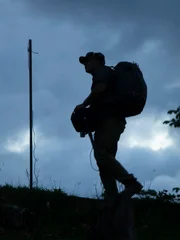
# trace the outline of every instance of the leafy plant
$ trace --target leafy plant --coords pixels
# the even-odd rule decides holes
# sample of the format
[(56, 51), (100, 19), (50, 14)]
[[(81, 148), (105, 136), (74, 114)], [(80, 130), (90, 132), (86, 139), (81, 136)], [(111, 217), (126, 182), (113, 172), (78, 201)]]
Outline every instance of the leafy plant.
[(176, 129), (176, 127), (180, 127), (180, 106), (175, 110), (170, 110), (166, 113), (170, 114), (168, 115), (175, 114), (175, 117), (170, 120), (167, 120), (162, 123), (164, 124), (168, 124), (170, 126), (174, 126)]

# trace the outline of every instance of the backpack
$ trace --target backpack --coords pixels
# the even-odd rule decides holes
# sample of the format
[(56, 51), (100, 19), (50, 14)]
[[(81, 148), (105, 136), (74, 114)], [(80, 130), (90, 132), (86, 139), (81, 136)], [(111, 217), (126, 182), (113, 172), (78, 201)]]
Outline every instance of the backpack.
[(143, 76), (142, 72), (137, 64), (133, 62), (127, 62), (123, 61), (125, 62), (119, 62), (115, 67), (111, 67), (111, 68), (114, 72), (115, 81), (115, 85), (114, 86), (116, 107), (119, 111), (124, 117), (130, 117), (138, 115), (142, 112), (146, 103), (147, 95), (147, 86)]

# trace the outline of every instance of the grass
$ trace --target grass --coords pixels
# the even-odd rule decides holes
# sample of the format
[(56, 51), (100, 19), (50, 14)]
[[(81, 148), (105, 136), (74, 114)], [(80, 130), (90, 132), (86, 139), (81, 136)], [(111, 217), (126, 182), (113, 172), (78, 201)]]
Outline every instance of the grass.
[[(27, 239), (50, 240), (55, 239), (68, 240), (72, 239), (76, 240), (85, 239), (86, 232), (91, 219), (98, 210), (103, 201), (99, 199), (91, 199), (68, 195), (60, 189), (49, 190), (38, 188), (34, 189), (33, 194), (30, 194), (29, 189), (25, 187), (19, 187), (15, 188), (11, 186), (7, 185), (0, 188), (2, 193), (7, 199), (9, 203), (15, 204), (34, 210), (37, 214), (36, 231), (28, 235), (25, 231), (16, 231), (4, 229), (4, 233), (0, 235), (0, 240), (16, 240)], [(136, 223), (136, 227), (139, 240), (149, 239), (158, 240), (179, 240), (180, 232), (180, 207), (178, 191), (180, 189), (175, 189), (177, 193), (175, 194), (170, 194), (166, 191), (158, 192), (151, 190), (142, 192), (139, 198), (134, 198), (133, 201)]]

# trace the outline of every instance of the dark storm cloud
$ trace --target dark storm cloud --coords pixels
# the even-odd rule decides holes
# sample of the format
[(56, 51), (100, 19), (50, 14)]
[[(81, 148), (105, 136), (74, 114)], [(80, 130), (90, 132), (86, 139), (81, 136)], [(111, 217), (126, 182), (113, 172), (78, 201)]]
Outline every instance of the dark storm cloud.
[[(27, 6), (29, 13), (33, 14), (39, 17), (43, 16), (51, 20), (55, 18), (62, 20), (75, 22), (85, 28), (87, 25), (91, 27), (92, 26), (100, 29), (104, 27), (113, 29), (113, 30), (121, 32), (125, 31), (125, 38), (127, 46), (131, 50), (143, 44), (144, 38), (157, 39), (159, 38), (166, 42), (171, 50), (175, 50), (178, 45), (178, 39), (180, 35), (178, 29), (180, 17), (178, 11), (180, 4), (178, 0), (172, 1), (146, 1), (140, 0), (135, 2), (133, 1), (118, 1), (114, 0), (110, 1), (102, 1), (104, 0), (96, 1), (62, 1), (54, 0), (50, 1), (46, 0), (42, 1), (39, 0), (35, 1), (26, 1)], [(168, 40), (172, 40), (169, 43)]]
[[(122, 59), (125, 59), (138, 61), (143, 71), (149, 87), (149, 96), (148, 106), (156, 106), (159, 110), (167, 108), (167, 104), (168, 98), (174, 98), (173, 105), (179, 100), (177, 92), (168, 92), (164, 90), (164, 86), (169, 82), (173, 82), (178, 78), (180, 73), (178, 65), (179, 53), (179, 45), (180, 37), (179, 24), (180, 18), (178, 11), (180, 4), (177, 0), (172, 2), (168, 1), (131, 1), (125, 2), (112, 0), (114, 1), (59, 1), (55, 0), (51, 1), (42, 1), (26, 1), (26, 8), (29, 13), (37, 17), (37, 19), (48, 19), (53, 25), (55, 20), (60, 22), (66, 21), (82, 27), (84, 34), (86, 34), (88, 50), (101, 50), (106, 54), (108, 63), (115, 64)], [(114, 47), (106, 48), (107, 41), (111, 40), (110, 36), (114, 37), (118, 39)], [(149, 54), (143, 52), (143, 44), (145, 49), (150, 48)], [(142, 58), (137, 55), (140, 50)], [(160, 95), (158, 91), (162, 93)], [(156, 104), (158, 101), (158, 107)]]

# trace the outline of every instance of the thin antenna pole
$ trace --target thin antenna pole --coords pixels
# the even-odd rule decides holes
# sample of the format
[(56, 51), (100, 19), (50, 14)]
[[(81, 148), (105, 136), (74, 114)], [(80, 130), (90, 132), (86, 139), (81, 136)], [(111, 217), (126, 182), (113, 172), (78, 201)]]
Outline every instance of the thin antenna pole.
[(29, 44), (28, 48), (29, 56), (29, 132), (30, 130), (29, 138), (29, 142), (30, 142), (29, 146), (30, 168), (30, 179), (29, 186), (31, 191), (33, 188), (33, 112), (32, 95), (32, 41), (33, 40), (29, 39)]

